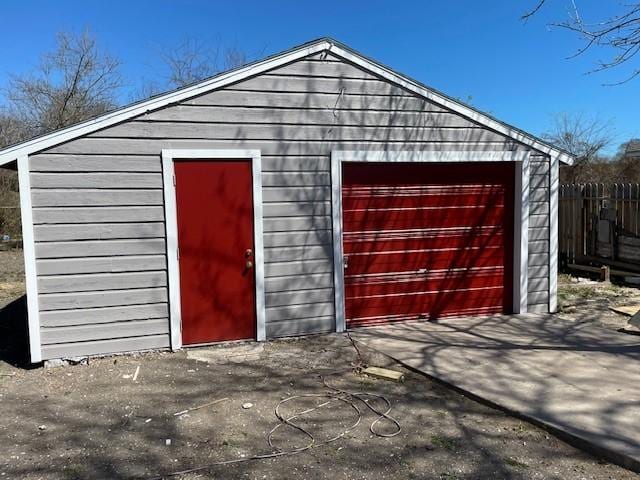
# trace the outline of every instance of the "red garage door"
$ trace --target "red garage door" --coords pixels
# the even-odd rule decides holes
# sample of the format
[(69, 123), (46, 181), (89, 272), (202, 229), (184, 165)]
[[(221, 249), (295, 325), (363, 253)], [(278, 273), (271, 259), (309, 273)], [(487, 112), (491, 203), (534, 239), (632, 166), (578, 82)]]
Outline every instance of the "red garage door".
[(433, 319), (445, 316), (478, 315), (510, 312), (512, 308), (513, 214), (513, 184), (515, 171), (512, 163), (381, 164), (377, 163), (344, 163), (343, 168), (343, 222), (345, 265), (346, 316), (348, 327), (418, 318)]

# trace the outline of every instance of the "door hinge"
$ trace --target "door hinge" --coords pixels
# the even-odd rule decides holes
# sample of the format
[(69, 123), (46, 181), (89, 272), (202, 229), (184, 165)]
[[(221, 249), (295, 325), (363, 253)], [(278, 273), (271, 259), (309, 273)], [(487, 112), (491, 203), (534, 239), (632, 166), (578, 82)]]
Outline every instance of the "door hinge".
[(176, 187), (176, 178), (175, 173), (172, 177), (173, 182), (173, 186)]
[(176, 254), (178, 261), (180, 258), (180, 251), (179, 246), (176, 250)]

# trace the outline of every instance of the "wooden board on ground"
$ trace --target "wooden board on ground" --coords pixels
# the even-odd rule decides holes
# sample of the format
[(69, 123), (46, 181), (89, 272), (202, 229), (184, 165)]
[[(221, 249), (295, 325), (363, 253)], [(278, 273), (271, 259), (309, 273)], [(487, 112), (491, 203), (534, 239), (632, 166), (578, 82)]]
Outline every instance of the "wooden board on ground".
[(396, 371), (384, 368), (376, 367), (367, 367), (362, 370), (362, 373), (379, 378), (398, 382), (402, 382), (404, 379), (404, 374)]
[(640, 303), (635, 304), (616, 306), (612, 306), (608, 308), (613, 311), (620, 314), (628, 316), (633, 316), (640, 311)]

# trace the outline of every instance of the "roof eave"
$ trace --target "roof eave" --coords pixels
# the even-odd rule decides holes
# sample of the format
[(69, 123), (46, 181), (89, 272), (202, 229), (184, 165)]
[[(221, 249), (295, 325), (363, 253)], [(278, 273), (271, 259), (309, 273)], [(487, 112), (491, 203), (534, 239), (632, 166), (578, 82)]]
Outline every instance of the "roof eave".
[(51, 147), (149, 112), (228, 85), (277, 67), (326, 50), (392, 82), (418, 95), (445, 107), (516, 141), (557, 159), (561, 162), (569, 165), (573, 164), (573, 156), (523, 131), (497, 120), (486, 114), (442, 94), (363, 56), (334, 40), (325, 38), (303, 45), (282, 53), (219, 75), (201, 82), (106, 114), (101, 116), (4, 149), (0, 151), (0, 167), (19, 158)]

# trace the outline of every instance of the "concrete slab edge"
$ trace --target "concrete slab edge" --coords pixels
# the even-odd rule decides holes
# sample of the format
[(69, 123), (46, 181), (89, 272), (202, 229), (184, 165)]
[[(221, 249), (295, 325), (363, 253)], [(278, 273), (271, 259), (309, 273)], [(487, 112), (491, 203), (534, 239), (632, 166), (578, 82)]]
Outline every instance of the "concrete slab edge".
[(390, 359), (411, 371), (424, 376), (477, 402), (508, 414), (514, 417), (528, 422), (543, 429), (568, 444), (597, 457), (637, 473), (640, 473), (640, 460), (602, 446), (588, 439), (576, 434), (568, 432), (558, 425), (543, 421), (525, 413), (503, 406), (456, 385), (450, 381), (422, 371), (394, 357), (374, 348), (359, 340), (354, 340), (363, 348), (374, 351)]

